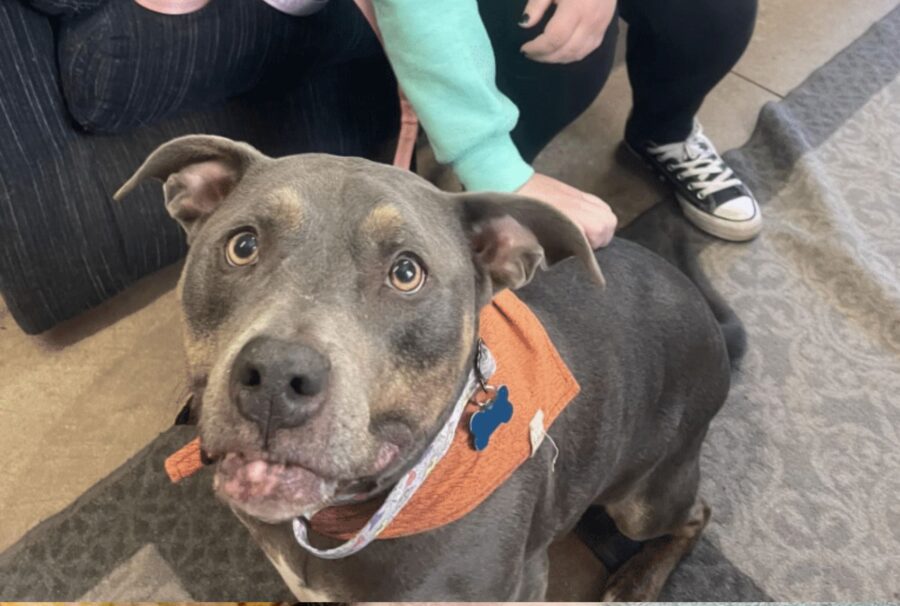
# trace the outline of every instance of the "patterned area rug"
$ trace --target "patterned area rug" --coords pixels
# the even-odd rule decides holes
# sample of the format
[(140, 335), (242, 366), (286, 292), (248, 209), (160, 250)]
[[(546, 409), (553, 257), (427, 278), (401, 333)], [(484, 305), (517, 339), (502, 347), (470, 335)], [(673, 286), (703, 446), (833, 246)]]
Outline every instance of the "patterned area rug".
[[(686, 237), (711, 280), (744, 320), (751, 342), (729, 402), (712, 427), (703, 461), (703, 492), (713, 508), (713, 519), (699, 547), (677, 570), (662, 597), (676, 601), (900, 600), (900, 277), (900, 11), (899, 7), (782, 101), (765, 107), (750, 143), (727, 156), (763, 202), (766, 224), (762, 237), (745, 246), (714, 241), (686, 228), (672, 201), (656, 206), (623, 234), (667, 255), (673, 239)], [(0, 594), (11, 600), (291, 600), (280, 579), (237, 520), (212, 496), (208, 470), (175, 487), (164, 478), (162, 460), (192, 437), (193, 428), (173, 428), (58, 515), (41, 524), (0, 557)]]
[[(761, 199), (765, 223), (762, 236), (748, 245), (734, 245), (707, 238), (690, 229), (689, 244), (711, 282), (736, 311), (748, 330), (749, 348), (728, 403), (712, 425), (703, 458), (703, 492), (714, 512), (704, 538), (772, 598), (787, 601), (900, 600), (900, 323), (900, 7), (780, 102), (765, 106), (749, 144), (725, 156)], [(659, 205), (626, 229), (627, 235), (666, 255), (681, 226), (672, 205)], [(688, 600), (699, 594), (716, 599), (740, 599), (733, 594), (714, 592), (721, 580), (716, 571), (696, 557), (686, 560), (671, 580), (670, 596)]]

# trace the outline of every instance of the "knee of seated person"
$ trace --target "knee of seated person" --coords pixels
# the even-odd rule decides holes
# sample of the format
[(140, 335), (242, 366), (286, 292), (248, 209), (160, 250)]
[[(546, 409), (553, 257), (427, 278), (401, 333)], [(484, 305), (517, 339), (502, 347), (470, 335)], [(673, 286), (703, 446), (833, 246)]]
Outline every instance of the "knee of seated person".
[(749, 41), (756, 20), (758, 0), (692, 0), (696, 5), (694, 9), (697, 18), (692, 20), (700, 29), (688, 28), (688, 34), (705, 36), (710, 43), (719, 46), (733, 46), (742, 41)]
[(715, 24), (726, 34), (741, 36), (745, 34), (749, 36), (753, 29), (756, 19), (758, 8), (758, 0), (729, 0), (716, 2), (712, 0), (704, 0), (704, 3), (708, 8)]
[(686, 0), (664, 4), (658, 14), (651, 17), (653, 34), (664, 39), (663, 46), (686, 54), (683, 58), (719, 56), (723, 53), (731, 55), (738, 51), (743, 51), (749, 41), (755, 23), (757, 11), (757, 0)]
[(141, 67), (140, 46), (126, 33), (127, 27), (110, 19), (94, 19), (93, 15), (74, 26), (63, 25), (58, 38), (58, 60), (62, 92), (71, 117), (86, 131), (109, 134), (123, 132), (152, 120), (150, 113), (159, 113), (159, 104), (152, 94), (148, 95), (147, 82), (153, 75)]
[[(62, 20), (57, 38), (60, 77), (63, 94), (73, 119), (87, 131), (105, 133), (117, 133), (164, 119), (178, 112), (207, 108), (252, 88), (257, 83), (271, 38), (282, 39), (290, 30), (291, 21), (262, 2), (213, 2), (204, 11), (179, 16), (161, 15), (144, 9), (131, 0), (108, 1), (96, 11), (79, 19)], [(239, 35), (243, 42), (237, 51), (233, 42)]]

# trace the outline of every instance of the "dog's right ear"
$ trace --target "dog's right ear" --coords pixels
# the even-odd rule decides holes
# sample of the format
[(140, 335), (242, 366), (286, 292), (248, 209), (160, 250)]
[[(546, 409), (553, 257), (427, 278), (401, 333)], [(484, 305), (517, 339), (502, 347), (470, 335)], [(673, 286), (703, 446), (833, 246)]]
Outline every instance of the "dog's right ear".
[(249, 166), (267, 157), (250, 145), (222, 137), (207, 135), (191, 135), (174, 139), (158, 147), (135, 173), (114, 195), (114, 199), (119, 201), (145, 179), (154, 178), (164, 182), (163, 188), (166, 208), (170, 215), (180, 223), (187, 233), (189, 239), (202, 220), (214, 211), (243, 177)]
[(605, 280), (596, 258), (582, 230), (564, 214), (552, 206), (537, 200), (513, 194), (481, 192), (452, 195), (452, 199), (458, 206), (463, 226), (470, 239), (475, 260), (490, 279), (491, 290), (495, 293), (504, 288), (517, 289), (530, 282), (539, 267), (552, 265), (569, 257), (578, 258), (592, 280), (599, 286), (605, 286)]

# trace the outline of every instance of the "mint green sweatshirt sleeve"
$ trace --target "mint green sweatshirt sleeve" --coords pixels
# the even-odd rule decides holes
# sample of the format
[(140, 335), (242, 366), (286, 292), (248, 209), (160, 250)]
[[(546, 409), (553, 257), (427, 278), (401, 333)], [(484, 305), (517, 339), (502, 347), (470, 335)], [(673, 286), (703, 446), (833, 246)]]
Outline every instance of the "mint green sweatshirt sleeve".
[(476, 0), (374, 0), (373, 4), (388, 56), (400, 84), (415, 109), (432, 145), (438, 162), (452, 165), (457, 175), (468, 190), (514, 191), (526, 182), (535, 171), (522, 159), (509, 134), (518, 120), (518, 111), (514, 104), (497, 89), (493, 49), (479, 14)]

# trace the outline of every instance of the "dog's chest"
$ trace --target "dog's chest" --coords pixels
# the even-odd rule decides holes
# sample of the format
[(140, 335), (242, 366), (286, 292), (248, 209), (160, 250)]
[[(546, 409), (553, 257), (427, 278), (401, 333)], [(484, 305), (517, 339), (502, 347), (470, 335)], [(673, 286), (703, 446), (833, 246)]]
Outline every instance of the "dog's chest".
[(284, 556), (278, 553), (270, 553), (268, 549), (265, 549), (265, 553), (276, 569), (295, 598), (302, 602), (330, 602), (335, 601), (335, 598), (325, 591), (310, 588), (293, 567), (292, 567)]

